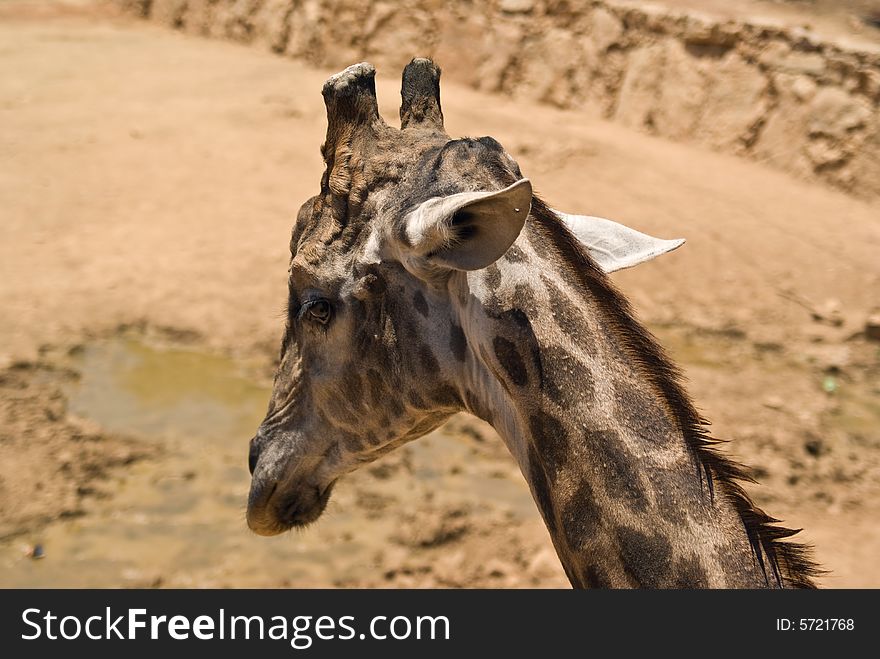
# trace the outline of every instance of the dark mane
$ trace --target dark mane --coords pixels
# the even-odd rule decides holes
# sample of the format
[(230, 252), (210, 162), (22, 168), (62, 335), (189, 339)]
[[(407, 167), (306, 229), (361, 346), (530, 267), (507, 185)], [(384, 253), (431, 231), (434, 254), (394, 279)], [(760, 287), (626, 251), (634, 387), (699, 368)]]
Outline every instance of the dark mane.
[(608, 314), (608, 319), (621, 336), (626, 350), (661, 394), (683, 433), (687, 445), (695, 459), (698, 477), (706, 481), (710, 497), (714, 497), (717, 489), (730, 500), (741, 518), (754, 555), (763, 572), (768, 585), (773, 581), (778, 587), (816, 588), (813, 578), (823, 573), (811, 558), (812, 548), (805, 544), (783, 540), (800, 532), (778, 525), (778, 520), (756, 507), (742, 487), (740, 482), (755, 482), (747, 473), (744, 466), (731, 460), (717, 449), (721, 441), (709, 436), (706, 420), (701, 417), (683, 388), (681, 371), (672, 362), (653, 336), (636, 320), (625, 297), (619, 293), (570, 232), (562, 228), (558, 218), (542, 200), (535, 196), (532, 204), (531, 225), (543, 243), (556, 251), (561, 262), (570, 264), (574, 278), (590, 296), (594, 298)]

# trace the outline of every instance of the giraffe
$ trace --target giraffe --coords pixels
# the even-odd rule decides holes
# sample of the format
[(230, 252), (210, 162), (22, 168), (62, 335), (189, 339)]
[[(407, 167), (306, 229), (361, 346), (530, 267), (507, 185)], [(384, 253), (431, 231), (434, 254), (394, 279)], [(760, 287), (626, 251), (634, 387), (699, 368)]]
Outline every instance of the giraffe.
[(319, 193), (301, 206), (291, 233), (287, 322), (268, 412), (250, 444), (249, 465), (252, 476), (246, 522), (256, 534), (273, 535), (312, 523), (322, 514), (337, 479), (439, 426), (455, 412), (467, 411), (493, 425), (525, 476), (569, 581), (576, 588), (813, 587), (817, 569), (806, 546), (788, 540), (795, 533), (753, 505), (740, 484), (748, 474), (720, 451), (681, 385), (679, 373), (606, 275), (609, 271), (637, 264), (679, 246), (681, 241), (660, 241), (607, 220), (557, 213), (538, 197), (512, 157), (491, 137), (451, 139), (445, 132), (439, 92), (440, 69), (429, 59), (414, 59), (403, 71), (399, 129), (386, 124), (377, 111), (374, 67), (362, 62), (331, 77), (322, 88), (329, 122), (322, 150), (325, 167)]

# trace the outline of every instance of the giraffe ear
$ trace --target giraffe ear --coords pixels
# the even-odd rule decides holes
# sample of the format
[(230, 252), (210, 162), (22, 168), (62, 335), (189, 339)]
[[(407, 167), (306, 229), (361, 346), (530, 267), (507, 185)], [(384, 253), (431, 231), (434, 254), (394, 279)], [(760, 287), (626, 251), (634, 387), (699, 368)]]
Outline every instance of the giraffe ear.
[(502, 190), (493, 192), (468, 192), (428, 199), (403, 219), (405, 240), (410, 249), (433, 265), (460, 270), (476, 270), (484, 268), (503, 256), (519, 235), (531, 208), (532, 189), (529, 179), (522, 179)]
[(591, 256), (605, 273), (609, 273), (622, 269), (632, 267), (674, 250), (684, 243), (685, 239), (675, 239), (667, 240), (653, 237), (635, 230), (613, 221), (597, 217), (567, 214), (558, 211), (554, 211), (578, 240), (584, 244)]

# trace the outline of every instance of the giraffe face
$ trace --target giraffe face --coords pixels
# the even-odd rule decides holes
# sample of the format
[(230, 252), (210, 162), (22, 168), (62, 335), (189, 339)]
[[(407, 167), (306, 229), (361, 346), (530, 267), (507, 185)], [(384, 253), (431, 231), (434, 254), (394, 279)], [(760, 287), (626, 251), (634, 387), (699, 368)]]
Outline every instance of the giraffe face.
[(441, 130), (415, 128), (394, 129), (374, 125), (370, 143), (353, 149), (358, 139), (349, 128), (342, 148), (329, 130), (324, 152), (327, 165), (320, 192), (301, 207), (291, 237), (286, 328), (268, 412), (250, 446), (252, 482), (248, 506), (248, 525), (258, 534), (271, 535), (312, 522), (321, 515), (337, 479), (410, 440), (426, 434), (464, 406), (458, 384), (468, 348), (458, 313), (461, 301), (455, 291), (465, 272), (486, 267), (506, 252), (521, 230), (531, 202), (531, 188), (502, 147), (490, 138), (452, 140)]
[[(426, 287), (395, 262), (366, 263), (357, 258), (328, 254), (317, 267), (294, 256), (291, 260), (287, 325), (268, 413), (251, 445), (253, 476), (251, 510), (261, 511), (263, 517), (248, 519), (255, 531), (270, 534), (312, 521), (320, 515), (337, 478), (436, 427), (460, 407), (459, 395), (451, 383), (452, 373), (444, 367), (447, 355), (431, 346), (426, 325), (430, 312)], [(253, 506), (255, 493), (267, 497), (260, 506)]]

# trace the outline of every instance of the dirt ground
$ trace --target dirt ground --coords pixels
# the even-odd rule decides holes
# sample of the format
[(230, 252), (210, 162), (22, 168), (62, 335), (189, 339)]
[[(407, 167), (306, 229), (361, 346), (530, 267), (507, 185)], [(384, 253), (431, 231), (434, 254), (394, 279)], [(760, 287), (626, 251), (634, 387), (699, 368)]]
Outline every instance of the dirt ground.
[[(73, 413), (67, 407), (65, 384), (79, 377), (69, 349), (122, 333), (252, 364), (253, 377), (265, 382), (277, 350), (285, 295), (288, 234), (295, 211), (317, 188), (322, 168), (318, 150), (325, 129), (320, 87), (330, 72), (228, 43), (207, 41), (94, 10), (33, 3), (0, 6), (0, 407), (0, 585), (28, 585), (34, 544), (102, 518), (127, 474), (176, 468), (160, 449)], [(871, 340), (870, 318), (880, 312), (880, 205), (804, 182), (757, 163), (653, 138), (577, 114), (478, 93), (445, 81), (442, 101), (450, 135), (493, 135), (507, 147), (544, 197), (560, 209), (609, 217), (658, 236), (688, 238), (687, 246), (663, 259), (613, 276), (645, 321), (685, 368), (693, 396), (731, 452), (749, 463), (762, 485), (751, 489), (758, 502), (814, 542), (827, 587), (880, 587), (880, 343)], [(521, 478), (491, 428), (459, 416), (428, 441), (444, 477), (420, 481), (419, 453), (400, 451), (336, 489), (340, 521), (316, 526), (290, 542), (345, 546), (359, 532), (367, 559), (327, 558), (322, 568), (301, 575), (290, 564), (266, 566), (243, 555), (264, 539), (236, 539), (240, 557), (225, 557), (215, 572), (192, 566), (144, 572), (108, 585), (566, 586), (537, 512), (519, 504)], [(397, 115), (399, 71), (378, 71), (379, 108), (390, 123)], [(243, 469), (249, 435), (242, 435), (238, 469)], [(466, 449), (443, 452), (444, 440)], [(499, 486), (471, 488), (481, 479)], [(54, 560), (47, 541), (45, 565)], [(246, 497), (244, 484), (232, 496)]]

